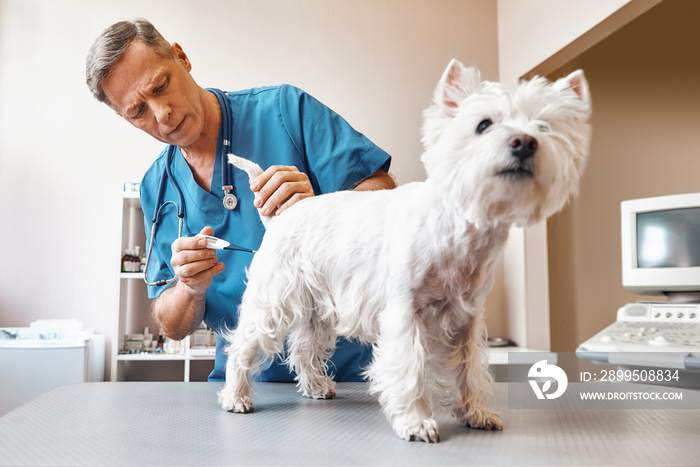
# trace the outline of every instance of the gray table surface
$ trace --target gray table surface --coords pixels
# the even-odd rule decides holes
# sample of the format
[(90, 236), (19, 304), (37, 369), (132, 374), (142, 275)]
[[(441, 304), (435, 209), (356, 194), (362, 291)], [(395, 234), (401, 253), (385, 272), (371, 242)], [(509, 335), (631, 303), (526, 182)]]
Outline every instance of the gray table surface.
[(465, 428), (457, 424), (447, 409), (440, 408), (435, 417), (440, 426), (441, 442), (436, 445), (401, 440), (394, 435), (375, 398), (367, 394), (367, 383), (339, 383), (337, 399), (317, 401), (304, 399), (290, 383), (261, 383), (256, 386), (256, 412), (249, 414), (233, 414), (223, 411), (218, 405), (216, 393), (221, 385), (213, 383), (88, 383), (57, 388), (0, 418), (0, 465), (150, 465), (401, 465), (665, 465), (700, 465), (700, 410), (534, 410), (508, 409), (507, 383), (496, 383), (496, 409), (502, 411), (505, 428), (503, 432), (490, 432)]

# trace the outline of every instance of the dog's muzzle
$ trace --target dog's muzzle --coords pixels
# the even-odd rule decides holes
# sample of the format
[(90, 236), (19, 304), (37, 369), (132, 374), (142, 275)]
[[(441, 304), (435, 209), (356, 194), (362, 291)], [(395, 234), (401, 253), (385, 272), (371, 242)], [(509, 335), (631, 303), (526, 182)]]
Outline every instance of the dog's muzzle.
[(536, 138), (528, 135), (519, 135), (511, 138), (508, 142), (508, 148), (513, 159), (512, 163), (497, 174), (500, 175), (519, 178), (529, 178), (534, 176), (534, 155), (536, 154), (539, 144)]

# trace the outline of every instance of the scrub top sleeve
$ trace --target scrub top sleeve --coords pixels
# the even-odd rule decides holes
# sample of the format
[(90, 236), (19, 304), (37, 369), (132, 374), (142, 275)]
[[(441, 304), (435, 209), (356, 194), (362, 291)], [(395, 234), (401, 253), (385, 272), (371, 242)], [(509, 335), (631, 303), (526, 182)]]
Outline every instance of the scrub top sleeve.
[(308, 165), (311, 182), (322, 193), (349, 189), (376, 172), (380, 168), (388, 172), (391, 159), (389, 155), (356, 130), (342, 117), (310, 95), (293, 86), (283, 85), (280, 89), (280, 111), (285, 128), (296, 149), (303, 157)]

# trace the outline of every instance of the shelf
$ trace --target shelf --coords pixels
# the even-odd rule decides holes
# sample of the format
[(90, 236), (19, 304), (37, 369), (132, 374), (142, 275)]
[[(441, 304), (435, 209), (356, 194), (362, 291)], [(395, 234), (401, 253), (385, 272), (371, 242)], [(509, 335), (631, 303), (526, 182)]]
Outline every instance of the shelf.
[(143, 280), (144, 277), (143, 272), (133, 273), (135, 272), (120, 272), (119, 275), (121, 279), (138, 279)]
[(117, 361), (183, 361), (187, 359), (187, 355), (183, 354), (121, 354), (117, 355)]
[(189, 355), (191, 359), (203, 360), (208, 359), (215, 359), (216, 347), (207, 347), (205, 348), (190, 348)]

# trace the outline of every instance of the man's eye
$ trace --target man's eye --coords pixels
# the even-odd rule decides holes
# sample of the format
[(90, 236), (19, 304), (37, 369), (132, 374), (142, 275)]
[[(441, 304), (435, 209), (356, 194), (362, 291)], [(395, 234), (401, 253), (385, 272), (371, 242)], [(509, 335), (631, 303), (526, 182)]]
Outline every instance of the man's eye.
[(141, 117), (145, 112), (145, 104), (142, 104), (138, 107), (137, 111), (132, 118), (136, 119)]
[(165, 90), (167, 86), (168, 82), (168, 80), (166, 80), (159, 86), (154, 90), (155, 94), (158, 94)]

